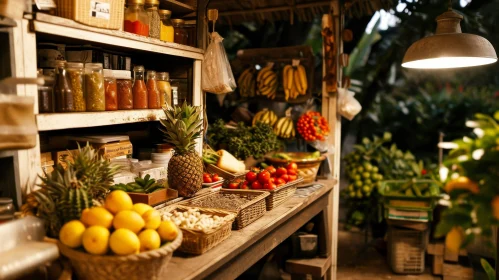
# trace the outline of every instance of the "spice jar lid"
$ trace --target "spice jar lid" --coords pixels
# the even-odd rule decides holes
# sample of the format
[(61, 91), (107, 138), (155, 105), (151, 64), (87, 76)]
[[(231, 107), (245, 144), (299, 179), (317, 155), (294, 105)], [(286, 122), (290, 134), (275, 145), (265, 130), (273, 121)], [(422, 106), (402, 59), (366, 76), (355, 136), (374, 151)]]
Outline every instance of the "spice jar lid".
[(114, 75), (113, 70), (109, 69), (103, 69), (103, 76), (109, 78), (114, 78)]
[(144, 0), (127, 0), (127, 4), (129, 5), (134, 4), (144, 4)]
[(152, 70), (148, 70), (147, 73), (147, 77), (150, 78), (156, 78), (156, 71)]
[(11, 198), (4, 197), (0, 197), (0, 205), (4, 205), (11, 204), (13, 203), (13, 199)]
[(67, 62), (66, 65), (66, 67), (71, 68), (83, 68), (84, 64), (83, 63), (73, 62)]
[(159, 72), (157, 73), (158, 79), (159, 80), (169, 80), (169, 72)]
[(184, 24), (184, 20), (182, 19), (173, 19), (171, 20), (173, 24), (180, 24), (178, 25), (183, 24)]
[(103, 64), (101, 63), (85, 63), (85, 68), (91, 68), (95, 69), (96, 68), (101, 68), (102, 70)]
[(113, 75), (116, 79), (123, 80), (131, 80), (131, 71), (123, 70), (112, 70)]
[(171, 15), (172, 12), (169, 10), (165, 10), (162, 9), (158, 10), (158, 13), (161, 15)]
[(133, 71), (144, 71), (144, 66), (140, 65), (136, 65), (138, 66), (134, 66)]

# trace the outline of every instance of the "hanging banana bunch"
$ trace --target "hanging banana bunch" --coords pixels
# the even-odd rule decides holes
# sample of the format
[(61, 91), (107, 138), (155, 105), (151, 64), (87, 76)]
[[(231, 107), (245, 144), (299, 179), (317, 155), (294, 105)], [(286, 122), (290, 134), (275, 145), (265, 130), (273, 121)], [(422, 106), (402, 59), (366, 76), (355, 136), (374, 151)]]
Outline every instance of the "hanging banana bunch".
[(300, 95), (305, 95), (308, 89), (307, 76), (305, 69), (302, 65), (298, 65), (294, 66), (290, 65), (286, 65), (283, 70), (283, 84), (285, 95), (285, 99), (286, 101), (290, 99), (296, 99)]
[(255, 75), (256, 69), (255, 71), (254, 67), (250, 66), (250, 67), (243, 71), (243, 72), (239, 77), (238, 82), (240, 95), (243, 97), (254, 97), (256, 89), (255, 85), (256, 83), (255, 79)]
[(274, 126), (277, 120), (277, 115), (272, 111), (266, 108), (264, 108), (264, 109), (256, 113), (253, 119), (252, 124), (254, 126), (259, 122), (265, 123), (271, 125), (269, 126)]
[(293, 108), (288, 108), (285, 113), (285, 117), (280, 118), (277, 122), (274, 127), (274, 131), (278, 137), (280, 137), (284, 139), (287, 139), (295, 137), (295, 129), (293, 121), (291, 118), (291, 109)]
[(257, 95), (267, 96), (270, 99), (275, 99), (277, 90), (278, 84), (277, 74), (272, 70), (273, 64), (270, 64), (265, 67), (258, 73), (256, 81), (258, 90), (257, 91)]

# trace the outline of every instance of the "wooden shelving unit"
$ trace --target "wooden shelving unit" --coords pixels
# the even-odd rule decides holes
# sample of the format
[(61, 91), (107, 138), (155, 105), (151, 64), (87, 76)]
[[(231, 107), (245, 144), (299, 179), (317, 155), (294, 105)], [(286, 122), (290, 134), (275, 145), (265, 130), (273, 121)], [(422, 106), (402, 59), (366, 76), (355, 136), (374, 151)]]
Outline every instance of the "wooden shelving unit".
[(191, 14), (196, 12), (196, 7), (174, 0), (161, 0), (160, 7), (160, 8), (165, 9), (171, 10), (174, 17), (182, 16)]

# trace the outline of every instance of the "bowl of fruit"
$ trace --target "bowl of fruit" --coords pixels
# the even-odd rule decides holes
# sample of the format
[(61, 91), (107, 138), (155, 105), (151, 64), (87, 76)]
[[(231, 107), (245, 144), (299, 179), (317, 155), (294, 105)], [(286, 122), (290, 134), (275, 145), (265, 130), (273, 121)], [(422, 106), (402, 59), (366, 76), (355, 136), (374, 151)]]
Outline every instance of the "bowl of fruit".
[(315, 181), (319, 168), (322, 162), (326, 159), (326, 155), (321, 154), (321, 153), (317, 151), (312, 153), (308, 152), (295, 152), (275, 153), (264, 158), (273, 165), (279, 167), (285, 167), (289, 170), (289, 165), (296, 165), (297, 169), (297, 175), (303, 178), (303, 182), (300, 183), (300, 186), (305, 186)]

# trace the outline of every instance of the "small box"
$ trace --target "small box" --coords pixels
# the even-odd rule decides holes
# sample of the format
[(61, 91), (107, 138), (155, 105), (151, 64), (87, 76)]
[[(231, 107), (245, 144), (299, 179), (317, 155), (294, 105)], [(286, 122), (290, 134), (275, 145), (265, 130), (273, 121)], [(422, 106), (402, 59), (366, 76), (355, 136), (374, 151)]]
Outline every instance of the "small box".
[(153, 206), (164, 202), (168, 200), (173, 199), (178, 197), (178, 192), (175, 190), (167, 188), (168, 189), (162, 189), (148, 194), (142, 193), (138, 193), (128, 192), (128, 193), (131, 198), (133, 203), (144, 203)]

